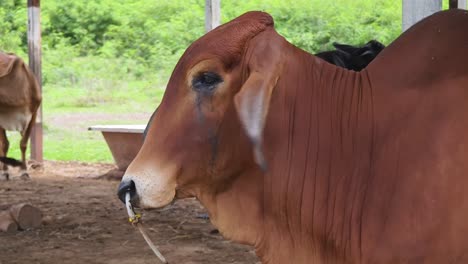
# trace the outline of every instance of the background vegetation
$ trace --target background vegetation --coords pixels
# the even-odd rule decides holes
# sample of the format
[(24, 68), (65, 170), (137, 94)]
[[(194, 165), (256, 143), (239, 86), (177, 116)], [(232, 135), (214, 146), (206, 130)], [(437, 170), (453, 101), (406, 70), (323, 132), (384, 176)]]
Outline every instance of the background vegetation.
[[(48, 0), (41, 3), (43, 67), (43, 77), (45, 137), (45, 158), (58, 160), (111, 161), (111, 156), (100, 134), (86, 131), (87, 126), (95, 124), (96, 120), (88, 117), (100, 113), (108, 113), (100, 123), (146, 123), (146, 119), (156, 107), (164, 91), (164, 87), (173, 68), (185, 48), (204, 33), (204, 0), (177, 0), (165, 1), (143, 0), (100, 0), (86, 1), (64, 0)], [(249, 10), (262, 10), (268, 12), (274, 17), (277, 30), (292, 43), (312, 53), (332, 48), (331, 43), (335, 41), (352, 44), (362, 44), (373, 38), (388, 44), (401, 33), (401, 0), (337, 0), (333, 1), (313, 0), (258, 0), (242, 1), (222, 0), (222, 23), (226, 22)], [(17, 53), (27, 61), (27, 13), (25, 0), (0, 0), (0, 50)], [(139, 118), (122, 118), (122, 114), (143, 113)], [(58, 121), (62, 119), (74, 120), (78, 127)], [(13, 156), (18, 157), (17, 145), (12, 143)]]

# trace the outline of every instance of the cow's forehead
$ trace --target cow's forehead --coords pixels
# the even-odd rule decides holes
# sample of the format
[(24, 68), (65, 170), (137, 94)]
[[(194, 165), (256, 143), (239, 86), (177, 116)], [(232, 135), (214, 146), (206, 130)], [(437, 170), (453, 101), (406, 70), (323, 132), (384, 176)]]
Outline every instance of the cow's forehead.
[(225, 24), (218, 27), (201, 37), (190, 45), (182, 57), (180, 62), (183, 66), (190, 67), (202, 60), (214, 58), (220, 59), (226, 66), (240, 59), (247, 41), (256, 35), (274, 24), (273, 19), (269, 14), (257, 11), (251, 11)]

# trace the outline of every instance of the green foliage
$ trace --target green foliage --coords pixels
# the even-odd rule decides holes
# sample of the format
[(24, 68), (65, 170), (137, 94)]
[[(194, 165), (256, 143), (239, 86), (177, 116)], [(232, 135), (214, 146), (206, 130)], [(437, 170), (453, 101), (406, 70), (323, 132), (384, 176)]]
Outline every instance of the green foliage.
[(204, 14), (200, 1), (170, 1), (165, 1), (150, 3), (147, 1), (136, 1), (128, 5), (116, 15), (122, 18), (119, 25), (111, 26), (106, 35), (107, 40), (100, 52), (107, 57), (117, 57), (132, 58), (156, 70), (166, 70), (172, 68), (178, 58), (189, 44), (192, 41), (203, 33), (203, 29), (204, 23), (203, 18)]
[(27, 17), (26, 4), (21, 0), (0, 0), (0, 50), (8, 51), (13, 52), (21, 56), (27, 55), (27, 35), (26, 31), (27, 27)]
[(44, 38), (47, 42), (53, 46), (57, 43), (61, 43), (65, 39), (70, 45), (78, 47), (81, 55), (95, 54), (98, 50), (103, 45), (105, 40), (104, 36), (110, 26), (118, 23), (115, 17), (114, 5), (111, 1), (97, 0), (92, 1), (51, 1), (49, 6), (45, 4), (44, 13), (48, 18), (43, 30)]
[[(42, 3), (41, 14), (43, 36), (44, 76), (45, 84), (64, 85), (64, 79), (74, 83), (81, 78), (82, 65), (68, 63), (80, 57), (90, 57), (85, 61), (99, 64), (106, 58), (109, 64), (117, 62), (129, 70), (122, 75), (122, 71), (115, 72), (118, 80), (123, 76), (134, 78), (146, 78), (157, 72), (160, 78), (166, 79), (180, 56), (188, 45), (204, 33), (204, 0), (151, 1), (141, 0), (104, 0), (86, 1), (64, 0), (51, 0)], [(222, 1), (222, 21), (226, 22), (245, 12), (252, 10), (262, 10), (268, 12), (274, 17), (277, 30), (295, 45), (310, 52), (316, 52), (331, 48), (331, 43), (335, 41), (354, 44), (362, 44), (373, 38), (387, 44), (399, 35), (401, 26), (401, 0), (339, 0), (333, 1), (311, 0), (256, 0), (254, 1)], [(0, 23), (0, 49), (14, 52), (24, 56), (27, 51), (27, 40), (26, 36), (27, 14), (25, 0), (0, 0), (0, 15), (3, 19)]]
[(295, 45), (310, 52), (317, 52), (332, 49), (332, 42), (338, 42), (358, 45), (363, 44), (372, 39), (388, 44), (400, 34), (401, 26), (401, 1), (393, 0), (339, 0), (333, 1), (309, 0), (284, 1), (280, 0), (259, 0), (240, 5), (233, 1), (223, 1), (223, 21), (226, 22), (249, 10), (260, 10), (270, 13), (275, 20), (275, 26), (278, 32)]
[[(133, 1), (117, 0), (78, 1), (72, 0), (53, 0), (42, 3), (43, 57), (62, 55), (45, 68), (50, 69), (64, 66), (59, 59), (74, 57), (119, 58), (133, 68), (129, 74), (140, 77), (154, 71), (164, 72), (166, 77), (179, 57), (189, 44), (204, 33), (204, 0), (155, 1), (137, 0)], [(277, 30), (295, 45), (311, 52), (315, 52), (330, 48), (332, 42), (337, 41), (361, 45), (371, 39), (377, 39), (387, 44), (399, 34), (401, 26), (401, 0), (339, 0), (335, 1), (307, 0), (288, 1), (282, 0), (257, 0), (255, 1), (222, 1), (222, 21), (226, 22), (249, 10), (262, 10), (270, 13), (275, 19)], [(26, 6), (23, 0), (0, 0), (0, 15), (3, 19), (0, 23), (0, 49), (26, 54)], [(51, 82), (54, 74), (46, 70), (45, 73)], [(134, 71), (135, 64), (142, 65)], [(47, 65), (50, 60), (43, 60)], [(74, 67), (74, 71), (81, 70)]]

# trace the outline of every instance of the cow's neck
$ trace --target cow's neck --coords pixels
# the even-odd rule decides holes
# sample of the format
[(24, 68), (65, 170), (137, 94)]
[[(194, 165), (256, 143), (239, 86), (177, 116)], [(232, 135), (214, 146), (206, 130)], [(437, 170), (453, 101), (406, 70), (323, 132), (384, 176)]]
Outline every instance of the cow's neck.
[(198, 192), (197, 196), (210, 213), (211, 220), (225, 237), (238, 242), (254, 245), (263, 262), (268, 264), (285, 263), (312, 263), (311, 260), (339, 261), (343, 263), (356, 252), (360, 252), (360, 231), (361, 202), (364, 198), (367, 178), (371, 169), (372, 143), (372, 113), (371, 90), (368, 84), (365, 71), (360, 74), (326, 65), (300, 65), (311, 74), (288, 67), (291, 72), (284, 73), (291, 79), (282, 79), (274, 92), (265, 132), (265, 151), (269, 166), (268, 173), (264, 174), (254, 168), (245, 170), (235, 179), (227, 190), (219, 193), (211, 193), (206, 190)]
[(290, 71), (284, 74), (290, 78), (283, 78), (277, 86), (270, 110), (265, 135), (265, 146), (270, 167), (269, 172), (264, 179), (264, 219), (265, 229), (270, 231), (265, 236), (265, 243), (259, 247), (259, 254), (264, 256), (266, 263), (313, 263), (309, 261), (315, 259), (320, 263), (327, 263), (322, 259), (328, 259), (332, 256), (342, 260), (359, 257), (360, 246), (362, 201), (365, 197), (366, 189), (366, 180), (370, 176), (372, 151), (373, 121), (372, 90), (367, 81), (365, 72), (357, 73), (326, 65), (312, 58), (310, 62), (297, 66), (303, 69), (286, 68)]
[(241, 243), (252, 245), (257, 241), (261, 234), (263, 225), (262, 220), (262, 191), (261, 193), (262, 181), (261, 174), (258, 168), (251, 167), (241, 172), (234, 181), (229, 184), (229, 187), (221, 192), (213, 192), (213, 188), (199, 191), (197, 196), (209, 213), (211, 222), (216, 226), (225, 238)]

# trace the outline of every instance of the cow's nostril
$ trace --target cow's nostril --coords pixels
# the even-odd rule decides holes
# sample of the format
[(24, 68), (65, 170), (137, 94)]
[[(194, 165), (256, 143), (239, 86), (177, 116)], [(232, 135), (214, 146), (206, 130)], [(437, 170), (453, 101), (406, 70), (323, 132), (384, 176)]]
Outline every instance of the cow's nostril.
[(125, 203), (125, 196), (127, 192), (130, 192), (130, 197), (132, 198), (135, 196), (136, 192), (135, 183), (131, 180), (129, 181), (122, 181), (119, 186), (117, 194), (120, 200), (124, 203)]

